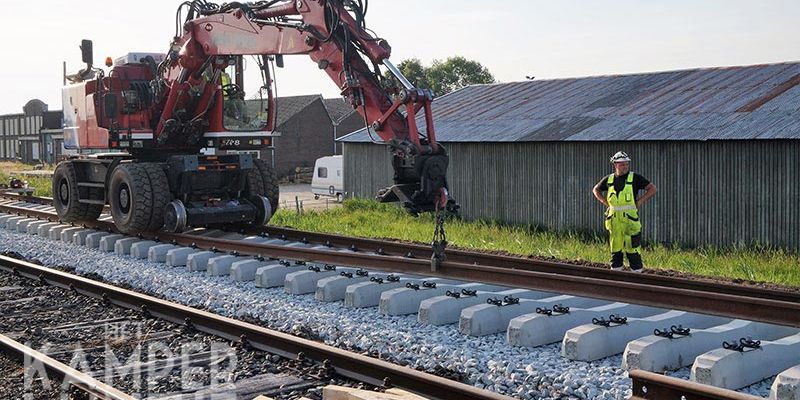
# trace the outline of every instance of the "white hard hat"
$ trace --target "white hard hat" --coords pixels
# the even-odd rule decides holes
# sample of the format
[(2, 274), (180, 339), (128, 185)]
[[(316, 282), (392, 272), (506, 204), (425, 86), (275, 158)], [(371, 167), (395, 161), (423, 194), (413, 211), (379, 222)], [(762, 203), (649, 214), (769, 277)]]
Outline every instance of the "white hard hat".
[(619, 151), (613, 155), (610, 159), (611, 164), (612, 163), (621, 162), (629, 162), (631, 161), (630, 157), (626, 153), (622, 151)]

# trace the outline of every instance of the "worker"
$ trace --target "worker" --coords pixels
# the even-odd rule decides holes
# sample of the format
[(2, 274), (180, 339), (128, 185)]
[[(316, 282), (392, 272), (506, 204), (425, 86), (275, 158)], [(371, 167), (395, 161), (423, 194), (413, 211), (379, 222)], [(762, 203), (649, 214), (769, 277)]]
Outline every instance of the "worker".
[(229, 88), (231, 84), (231, 78), (229, 74), (225, 71), (223, 70), (222, 69), (220, 78), (221, 80), (221, 87), (223, 91), (223, 95), (225, 100), (227, 100), (229, 96), (228, 95)]
[[(632, 272), (641, 272), (643, 268), (643, 263), (641, 255), (641, 222), (639, 218), (638, 210), (656, 194), (657, 190), (656, 186), (644, 177), (629, 171), (630, 158), (625, 152), (619, 151), (611, 157), (610, 161), (614, 168), (614, 172), (600, 180), (593, 188), (594, 197), (602, 204), (607, 207), (604, 224), (610, 235), (611, 265), (612, 270), (621, 270), (623, 266), (623, 251), (627, 256)], [(642, 190), (646, 191), (641, 197), (637, 198), (638, 193)], [(607, 191), (605, 198), (601, 192)]]
[(223, 69), (220, 76), (220, 83), (223, 95), (224, 123), (227, 129), (240, 130), (247, 127), (246, 123), (250, 120), (245, 115), (246, 106), (244, 100), (244, 94), (241, 90), (241, 88), (233, 83), (230, 75)]

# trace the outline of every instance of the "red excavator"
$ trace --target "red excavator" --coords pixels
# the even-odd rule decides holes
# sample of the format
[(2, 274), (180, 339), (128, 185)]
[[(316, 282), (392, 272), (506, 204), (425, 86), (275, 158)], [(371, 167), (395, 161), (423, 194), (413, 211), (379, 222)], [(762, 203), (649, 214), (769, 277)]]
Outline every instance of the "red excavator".
[[(274, 67), (282, 67), (284, 55), (306, 54), (340, 87), (341, 93), (364, 118), (367, 131), (374, 141), (386, 144), (393, 157), (394, 185), (377, 193), (380, 201), (401, 202), (411, 213), (458, 208), (447, 192), (448, 153), (436, 140), (431, 110), (432, 92), (414, 87), (389, 60), (391, 47), (365, 26), (366, 0), (281, 0), (217, 5), (203, 0), (182, 2), (176, 16), (176, 34), (166, 54), (131, 53), (115, 60), (106, 59), (107, 71), (93, 66), (92, 41), (83, 40), (81, 49), (86, 68), (66, 78), (71, 82), (63, 90), (65, 148), (96, 151), (115, 150), (76, 157), (58, 164), (53, 177), (54, 206), (63, 222), (95, 220), (108, 203), (116, 227), (125, 234), (156, 230), (181, 231), (188, 227), (239, 224), (265, 225), (278, 206), (278, 182), (271, 166), (245, 152), (270, 146), (275, 122)], [(245, 101), (243, 68), (251, 58), (260, 67), (262, 81), (257, 108)], [(381, 74), (383, 66), (397, 79), (391, 82)], [(424, 133), (417, 127), (417, 115), (425, 122)]]

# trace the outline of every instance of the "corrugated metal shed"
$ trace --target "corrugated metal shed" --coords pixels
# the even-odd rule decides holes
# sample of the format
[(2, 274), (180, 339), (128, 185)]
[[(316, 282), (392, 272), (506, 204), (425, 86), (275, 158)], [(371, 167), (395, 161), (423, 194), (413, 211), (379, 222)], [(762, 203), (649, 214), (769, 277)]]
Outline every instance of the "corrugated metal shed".
[[(571, 230), (595, 232), (604, 236), (602, 208), (590, 192), (597, 180), (611, 172), (607, 157), (621, 149), (633, 157), (632, 169), (650, 179), (659, 189), (657, 197), (642, 208), (643, 238), (648, 241), (698, 245), (768, 244), (800, 251), (800, 163), (800, 62), (769, 65), (703, 69), (645, 74), (520, 82), (466, 87), (433, 102), (438, 140), (446, 143), (450, 156), (448, 179), (452, 195), (462, 206), (462, 215), (468, 219), (482, 219), (542, 227), (556, 231)], [(373, 197), (377, 190), (392, 183), (391, 158), (386, 146), (374, 145), (363, 132), (357, 132), (344, 139), (345, 189), (350, 196)]]
[[(438, 140), (442, 142), (493, 142), (703, 140), (800, 139), (800, 61), (776, 64), (719, 68), (708, 68), (666, 72), (518, 82), (469, 86), (435, 100), (433, 108)], [(345, 142), (370, 142), (366, 132), (362, 130), (341, 138)], [(741, 111), (749, 106), (757, 106), (751, 111)]]
[[(647, 241), (684, 244), (692, 246), (709, 245), (724, 246), (759, 243), (800, 250), (800, 184), (800, 140), (737, 141), (538, 142), (514, 143), (449, 143), (450, 167), (448, 173), (450, 192), (461, 205), (461, 215), (468, 219), (482, 219), (522, 225), (533, 225), (559, 231), (573, 230), (606, 234), (602, 226), (603, 208), (592, 196), (591, 190), (600, 179), (612, 171), (607, 158), (622, 148), (633, 158), (632, 169), (651, 180), (659, 189), (656, 197), (642, 208), (643, 238)], [(349, 196), (372, 198), (379, 189), (392, 183), (391, 157), (385, 146), (368, 143), (344, 143), (345, 189)]]

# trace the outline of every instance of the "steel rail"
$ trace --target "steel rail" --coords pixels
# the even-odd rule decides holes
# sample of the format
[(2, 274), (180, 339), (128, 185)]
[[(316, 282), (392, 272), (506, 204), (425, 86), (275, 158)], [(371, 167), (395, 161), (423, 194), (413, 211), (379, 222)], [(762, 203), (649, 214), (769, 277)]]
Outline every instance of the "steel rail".
[(744, 319), (800, 327), (800, 303), (661, 286), (655, 286), (631, 282), (563, 275), (558, 273), (548, 273), (446, 261), (435, 271), (430, 271), (430, 260), (372, 254), (289, 247), (201, 237), (183, 234), (158, 233), (158, 238), (165, 242), (172, 242), (186, 246), (194, 245), (201, 248), (235, 252), (246, 254), (321, 262), (330, 264), (377, 269), (383, 271), (489, 283), (505, 286), (633, 303)]
[(763, 398), (695, 382), (667, 376), (641, 370), (634, 370), (629, 372), (633, 387), (631, 400), (650, 400), (675, 399), (698, 400), (763, 400)]
[[(459, 263), (484, 265), (512, 269), (551, 273), (589, 278), (617, 280), (643, 284), (718, 293), (731, 295), (800, 303), (800, 290), (795, 291), (781, 290), (729, 283), (708, 281), (682, 277), (676, 277), (651, 274), (633, 274), (626, 272), (560, 262), (486, 253), (450, 248), (445, 252), (449, 261)], [(405, 256), (410, 253), (419, 258), (426, 259), (430, 258), (431, 252), (430, 246), (393, 241), (353, 237), (324, 233), (310, 232), (281, 227), (267, 226), (254, 229), (248, 232), (255, 234), (263, 232), (275, 236), (282, 236), (288, 239), (348, 248), (353, 247), (363, 252), (376, 252), (391, 255)], [(19, 195), (15, 194), (1, 194), (5, 197), (43, 204), (52, 205), (52, 198)]]
[[(282, 246), (203, 237), (195, 235), (160, 232), (150, 236), (163, 242), (206, 249), (277, 258), (284, 258), (380, 270), (384, 271), (480, 282), (514, 287), (638, 304), (790, 326), (800, 327), (800, 301), (777, 300), (755, 296), (750, 293), (737, 294), (642, 283), (635, 281), (637, 275), (625, 274), (618, 279), (577, 276), (565, 274), (556, 269), (547, 272), (447, 261), (443, 262), (438, 270), (431, 272), (429, 260), (358, 252), (347, 252)], [(33, 210), (0, 203), (0, 211), (24, 214), (34, 217), (55, 219), (55, 214), (39, 210)], [(111, 221), (93, 221), (85, 225), (105, 230), (114, 230)]]
[(386, 384), (403, 388), (435, 399), (471, 399), (478, 400), (511, 399), (509, 397), (423, 372), (347, 351), (252, 324), (160, 299), (151, 296), (5, 256), (0, 256), (0, 269), (61, 287), (126, 308), (136, 310), (178, 324), (184, 324), (194, 329), (261, 350), (291, 358), (306, 358), (322, 363), (329, 362), (332, 368), (340, 375), (378, 386)]
[[(676, 277), (651, 274), (643, 274), (633, 275), (628, 272), (579, 265), (570, 263), (527, 258), (520, 256), (500, 255), (450, 248), (445, 252), (449, 261), (471, 264), (476, 264), (515, 269), (553, 273), (590, 278), (624, 280), (644, 284), (705, 291), (777, 300), (800, 302), (800, 290), (794, 292), (721, 282), (713, 282), (681, 277)], [(431, 254), (430, 246), (419, 244), (351, 237), (324, 233), (309, 232), (282, 227), (266, 226), (259, 230), (274, 236), (283, 236), (292, 240), (305, 240), (315, 243), (325, 243), (346, 248), (352, 246), (363, 251), (374, 252), (379, 249), (387, 254), (405, 255), (410, 252), (421, 258), (429, 258)]]
[[(22, 344), (4, 335), (0, 334), (0, 349), (10, 356), (22, 361), (24, 365), (37, 369), (37, 364), (43, 367), (46, 371), (55, 375), (62, 379), (64, 383), (72, 386), (95, 398), (107, 400), (134, 400), (135, 398), (88, 375), (58, 361), (44, 354)], [(38, 379), (49, 378), (40, 376), (39, 375)], [(36, 371), (39, 373), (45, 372), (43, 371)]]

